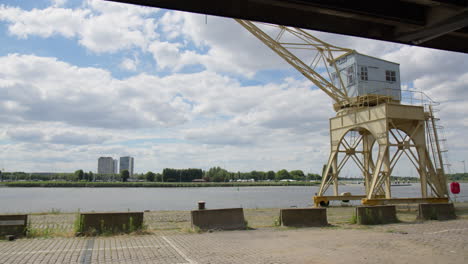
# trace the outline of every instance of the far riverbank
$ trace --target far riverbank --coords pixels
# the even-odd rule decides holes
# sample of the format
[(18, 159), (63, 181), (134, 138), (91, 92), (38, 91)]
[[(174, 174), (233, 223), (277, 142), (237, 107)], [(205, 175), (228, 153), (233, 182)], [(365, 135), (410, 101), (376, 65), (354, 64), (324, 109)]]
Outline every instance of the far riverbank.
[(188, 187), (246, 187), (253, 186), (251, 187), (272, 186), (315, 186), (320, 184), (320, 182), (305, 182), (301, 181), (293, 182), (277, 182), (273, 181), (251, 182), (78, 182), (56, 181), (17, 181), (13, 182), (1, 182), (0, 186), (11, 187), (58, 187), (62, 188), (70, 187), (74, 188), (79, 187), (94, 187), (98, 188), (111, 187), (116, 187), (120, 188), (125, 187), (136, 188), (134, 187), (152, 188), (150, 187), (156, 188), (173, 187), (171, 188)]

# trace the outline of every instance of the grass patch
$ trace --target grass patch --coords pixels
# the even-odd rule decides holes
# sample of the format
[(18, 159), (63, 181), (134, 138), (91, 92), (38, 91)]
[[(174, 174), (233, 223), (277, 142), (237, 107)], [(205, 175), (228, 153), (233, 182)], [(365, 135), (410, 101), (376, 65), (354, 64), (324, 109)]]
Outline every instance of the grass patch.
[(349, 222), (351, 224), (357, 224), (357, 216), (355, 212), (350, 219)]
[(192, 234), (198, 234), (203, 232), (199, 227), (195, 226), (193, 227), (188, 228), (184, 228), (183, 227), (182, 232)]
[(131, 216), (128, 217), (128, 222), (119, 224), (113, 223), (110, 225), (106, 223), (104, 219), (100, 219), (97, 227), (95, 221), (93, 225), (93, 221), (97, 219), (91, 220), (86, 225), (86, 218), (91, 216), (84, 214), (77, 214), (74, 224), (74, 231), (77, 236), (98, 236), (96, 235), (105, 236), (109, 236), (119, 234), (126, 234), (145, 233), (147, 230), (147, 225), (142, 223), (141, 226), (139, 224), (135, 223), (133, 217)]
[(274, 220), (274, 221), (273, 225), (277, 227), (281, 226), (281, 218), (280, 217), (276, 217)]
[(26, 238), (41, 238), (62, 237), (71, 237), (75, 234), (69, 230), (65, 230), (60, 228), (54, 228), (50, 227), (40, 228), (33, 227), (28, 224), (26, 235)]

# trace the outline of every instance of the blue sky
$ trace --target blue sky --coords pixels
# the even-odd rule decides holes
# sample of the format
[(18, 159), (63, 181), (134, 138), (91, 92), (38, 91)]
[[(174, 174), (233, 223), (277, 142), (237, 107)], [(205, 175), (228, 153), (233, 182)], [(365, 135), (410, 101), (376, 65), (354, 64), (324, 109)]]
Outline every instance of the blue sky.
[[(166, 167), (183, 168), (194, 167), (206, 169), (213, 166), (222, 166), (234, 171), (301, 169), (307, 172), (319, 172), (328, 155), (328, 119), (334, 115), (329, 98), (231, 19), (120, 4), (98, 0), (71, 1), (61, 0), (3, 1), (0, 9), (0, 142), (4, 150), (1, 157), (0, 168), (9, 171), (72, 171), (79, 169), (96, 171), (99, 156), (134, 156), (136, 172), (159, 171)], [(452, 167), (456, 171), (463, 167), (459, 161), (468, 158), (464, 136), (468, 122), (466, 100), (468, 80), (468, 55), (317, 32), (313, 33), (327, 42), (400, 63), (404, 87), (421, 90), (440, 102), (441, 116), (447, 131), (450, 153), (456, 157)], [(352, 167), (345, 173), (354, 174)]]

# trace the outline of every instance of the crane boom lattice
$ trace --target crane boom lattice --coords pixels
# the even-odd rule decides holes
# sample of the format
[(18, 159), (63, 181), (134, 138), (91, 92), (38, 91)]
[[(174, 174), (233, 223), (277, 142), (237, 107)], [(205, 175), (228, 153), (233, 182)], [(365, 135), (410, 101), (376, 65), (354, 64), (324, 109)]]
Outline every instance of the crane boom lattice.
[[(291, 65), (330, 97), (337, 103), (344, 105), (349, 103), (349, 98), (346, 89), (341, 89), (335, 86), (332, 82), (332, 66), (334, 72), (338, 72), (335, 63), (336, 59), (348, 55), (355, 50), (338, 47), (327, 43), (315, 37), (302, 29), (270, 24), (260, 24), (271, 29), (262, 30), (251, 21), (237, 19), (235, 20)], [(310, 63), (305, 63), (295, 51), (307, 51), (306, 55), (310, 58)], [(342, 77), (338, 75), (340, 86), (344, 88)], [(320, 68), (325, 74), (326, 78), (317, 72)]]

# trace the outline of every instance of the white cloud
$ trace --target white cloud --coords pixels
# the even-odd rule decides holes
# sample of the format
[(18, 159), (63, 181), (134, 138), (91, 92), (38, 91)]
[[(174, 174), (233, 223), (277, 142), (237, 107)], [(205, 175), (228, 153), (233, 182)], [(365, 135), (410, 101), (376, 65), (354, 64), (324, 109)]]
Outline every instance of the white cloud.
[[(235, 21), (231, 19), (216, 17), (207, 18), (203, 15), (171, 11), (166, 11), (158, 21), (152, 16), (158, 9), (127, 5), (104, 1), (90, 0), (84, 2), (81, 8), (71, 9), (52, 7), (40, 10), (34, 9), (29, 11), (3, 6), (0, 10), (0, 19), (9, 22), (9, 29), (10, 33), (26, 39), (29, 35), (38, 35), (44, 37), (49, 37), (56, 34), (71, 38), (77, 38), (79, 43), (91, 51), (98, 53), (113, 53), (138, 47), (142, 52), (151, 52), (159, 68), (176, 72), (188, 65), (203, 65), (207, 70), (211, 71), (242, 75), (251, 78), (260, 70), (289, 69), (287, 64)], [(347, 38), (336, 35), (314, 32), (333, 43), (341, 41), (345, 43), (345, 47), (359, 47), (361, 51), (367, 52), (372, 55), (379, 54), (386, 50), (394, 50), (396, 44), (390, 45), (377, 44), (371, 41), (354, 38)], [(157, 32), (158, 26), (166, 36), (161, 40)], [(198, 49), (193, 49), (193, 42)]]
[(16, 129), (12, 130), (7, 130), (6, 132), (6, 136), (11, 139), (14, 140), (20, 141), (33, 142), (42, 141), (45, 137), (44, 133), (40, 131), (36, 131), (28, 129)]
[[(200, 64), (211, 71), (242, 75), (251, 78), (260, 70), (287, 69), (291, 67), (272, 51), (239, 24), (232, 19), (171, 11), (165, 13), (159, 22), (164, 35), (169, 41), (161, 43), (155, 42), (150, 49), (155, 59), (161, 67), (176, 71), (182, 69), (185, 65)], [(320, 32), (310, 31), (314, 35), (332, 44), (346, 48), (355, 49), (359, 52), (375, 56), (380, 56), (399, 49), (403, 45)], [(194, 51), (186, 48), (193, 42), (201, 51)]]
[[(171, 50), (173, 54), (178, 49), (179, 55), (177, 64), (172, 65), (176, 71), (184, 65), (193, 64), (201, 64), (211, 71), (217, 71), (233, 73), (251, 77), (260, 69), (268, 69), (283, 68), (287, 65), (277, 56), (236, 22), (232, 19), (216, 17), (209, 17), (206, 24), (204, 15), (170, 11), (166, 13), (160, 21), (161, 28), (170, 40), (180, 37), (185, 40), (176, 44), (172, 44)], [(181, 49), (192, 42), (199, 48), (206, 51), (200, 51), (196, 52)], [(152, 51), (157, 62), (160, 55), (159, 49), (153, 48)]]
[(106, 137), (99, 135), (94, 135), (90, 134), (78, 133), (69, 131), (67, 132), (56, 133), (51, 135), (50, 135), (47, 141), (53, 144), (57, 144), (78, 145), (85, 145), (98, 144), (103, 143), (106, 139)]
[(80, 68), (51, 58), (28, 55), (11, 54), (0, 58), (0, 96), (0, 104), (14, 116), (25, 121), (65, 122), (73, 125), (116, 128), (172, 126), (182, 124), (197, 117), (214, 118), (220, 115), (231, 117), (238, 125), (251, 124), (273, 127), (290, 127), (308, 123), (304, 121), (314, 116), (322, 117), (332, 112), (320, 110), (311, 113), (314, 106), (328, 104), (326, 97), (317, 97), (321, 92), (317, 90), (310, 90), (308, 82), (287, 79), (282, 85), (250, 86), (242, 86), (235, 80), (208, 71), (192, 74), (177, 74), (165, 77), (160, 77), (144, 74), (137, 75), (127, 79), (119, 80), (113, 78), (108, 71), (97, 68)]
[(175, 107), (181, 105), (166, 87), (157, 88), (158, 79), (154, 77), (139, 76), (134, 78), (140, 80), (151, 79), (151, 82), (134, 81), (140, 85), (136, 87), (132, 79), (120, 81), (112, 78), (109, 72), (96, 68), (79, 68), (52, 58), (39, 57), (31, 55), (24, 55), (12, 54), (0, 58), (0, 77), (4, 81), (0, 83), (0, 105), (10, 106), (11, 114), (16, 113), (16, 117), (25, 121), (58, 121), (80, 126), (125, 128), (134, 127), (148, 127), (172, 125), (185, 122), (186, 118), (183, 112)]
[(79, 128), (74, 128), (75, 132), (68, 128), (64, 128), (61, 124), (48, 123), (50, 126), (38, 125), (23, 125), (20, 127), (14, 127), (6, 130), (6, 138), (18, 142), (40, 143), (45, 144), (50, 143), (50, 144), (73, 145), (85, 145), (100, 144), (112, 138), (111, 136), (107, 135), (108, 136), (94, 134)]
[(121, 62), (119, 66), (121, 69), (129, 71), (136, 71), (138, 66), (139, 62), (137, 58), (132, 59), (130, 58), (124, 58)]
[(89, 10), (74, 10), (55, 7), (51, 7), (44, 9), (34, 9), (30, 11), (26, 11), (18, 8), (14, 8), (1, 5), (0, 8), (0, 20), (7, 21), (11, 24), (8, 27), (10, 33), (21, 38), (26, 38), (30, 35), (37, 35), (43, 37), (49, 37), (55, 34), (61, 35), (68, 38), (75, 37), (78, 33), (85, 18), (89, 14)]
[(180, 44), (176, 43), (162, 42), (155, 42), (149, 46), (149, 51), (153, 53), (153, 56), (156, 62), (159, 69), (163, 69), (167, 68), (179, 70), (183, 66), (184, 66), (181, 62), (181, 53), (179, 49)]
[(411, 46), (402, 46), (397, 50), (383, 55), (383, 58), (400, 63), (400, 68), (402, 81), (407, 82), (415, 82), (422, 78), (454, 78), (459, 75), (467, 72), (468, 66), (468, 55), (458, 53)]
[(56, 5), (43, 9), (23, 10), (19, 8), (11, 7), (4, 5), (0, 6), (0, 20), (7, 21), (10, 34), (23, 38), (34, 35), (46, 38), (55, 35), (59, 35), (69, 38), (78, 38), (81, 45), (94, 52), (99, 53), (109, 52), (112, 53), (121, 50), (136, 47), (145, 50), (151, 41), (155, 40), (158, 36), (155, 31), (157, 26), (155, 20), (147, 16), (157, 13), (159, 9), (128, 5), (124, 5), (111, 2), (96, 0), (90, 0), (83, 3), (83, 8), (72, 9), (58, 7), (61, 5)]
[[(155, 144), (140, 146), (119, 146), (120, 142), (130, 139), (142, 138), (142, 129), (169, 129), (173, 135), (179, 135), (194, 144), (178, 143), (167, 145), (156, 144), (159, 153), (166, 155), (173, 148), (190, 153), (200, 151), (207, 145), (208, 153), (197, 158), (191, 164), (203, 167), (203, 159), (215, 156), (220, 149), (209, 147), (230, 145), (236, 158), (232, 160), (233, 164), (239, 164), (248, 157), (252, 160), (247, 166), (252, 166), (258, 153), (254, 146), (261, 144), (272, 149), (295, 145), (295, 151), (299, 157), (306, 138), (302, 132), (312, 128), (320, 127), (329, 111), (313, 110), (318, 105), (328, 105), (327, 100), (317, 95), (318, 90), (310, 90), (308, 82), (286, 79), (282, 85), (243, 86), (233, 79), (208, 71), (192, 74), (175, 74), (164, 77), (141, 74), (122, 80), (114, 79), (108, 71), (99, 68), (77, 67), (53, 58), (14, 54), (0, 57), (0, 104), (9, 110), (9, 119), (2, 119), (4, 129), (8, 126), (7, 138), (17, 143), (8, 147), (11, 151), (22, 152), (26, 143), (30, 147), (47, 147), (51, 161), (56, 159), (62, 168), (68, 168), (67, 160), (63, 160), (54, 146), (64, 145), (73, 146), (63, 154), (75, 151), (81, 145), (89, 147), (97, 143), (96, 153), (85, 151), (81, 154), (94, 159), (113, 147), (120, 154), (124, 148), (130, 154), (142, 158), (148, 147)], [(262, 152), (261, 156), (264, 161), (279, 159), (278, 166), (287, 167), (285, 161), (292, 159)], [(76, 157), (76, 162), (86, 159), (74, 152), (70, 157)], [(250, 149), (251, 156), (242, 156), (246, 149)], [(147, 162), (144, 168), (151, 169), (152, 162)], [(207, 126), (207, 120), (213, 120), (213, 126)], [(196, 155), (186, 153), (188, 159)], [(166, 158), (167, 166), (172, 163)]]

